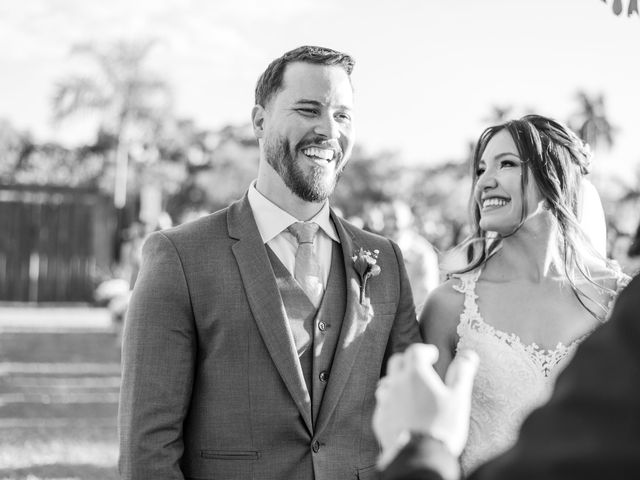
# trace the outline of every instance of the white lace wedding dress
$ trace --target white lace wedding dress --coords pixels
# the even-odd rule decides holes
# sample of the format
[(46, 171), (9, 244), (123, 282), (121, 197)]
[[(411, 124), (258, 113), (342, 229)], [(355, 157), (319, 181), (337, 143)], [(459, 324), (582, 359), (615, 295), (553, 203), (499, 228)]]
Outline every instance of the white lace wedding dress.
[[(550, 397), (556, 377), (569, 361), (579, 344), (587, 335), (566, 346), (560, 342), (554, 350), (544, 350), (534, 343), (525, 346), (517, 335), (501, 331), (484, 322), (478, 309), (475, 287), (481, 270), (455, 277), (460, 280), (460, 285), (453, 287), (465, 295), (464, 306), (457, 329), (459, 338), (457, 349), (471, 349), (477, 352), (481, 360), (474, 384), (472, 399), (470, 428), (468, 442), (461, 458), (463, 473), (468, 474), (481, 464), (511, 447), (515, 442), (522, 422), (532, 410), (546, 402)], [(621, 281), (618, 281), (618, 291), (622, 288)]]

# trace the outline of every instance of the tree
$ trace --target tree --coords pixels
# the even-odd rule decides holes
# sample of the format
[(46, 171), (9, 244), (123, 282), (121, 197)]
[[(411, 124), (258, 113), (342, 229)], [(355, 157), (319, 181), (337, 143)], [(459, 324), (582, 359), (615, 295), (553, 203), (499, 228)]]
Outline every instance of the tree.
[(577, 113), (573, 115), (569, 122), (572, 129), (587, 143), (594, 149), (603, 142), (609, 147), (613, 146), (616, 129), (610, 122), (605, 110), (605, 103), (604, 96), (601, 94), (592, 97), (583, 91), (579, 91), (577, 95), (577, 99), (579, 103), (579, 109)]
[(174, 134), (164, 137), (168, 144), (163, 148), (163, 152), (170, 152), (175, 157), (182, 157), (188, 166), (189, 175), (176, 191), (168, 196), (166, 210), (174, 220), (181, 222), (205, 212), (215, 211), (240, 198), (255, 177), (259, 156), (258, 145), (250, 124), (236, 126), (228, 125), (215, 132), (198, 129), (192, 122), (181, 122)]
[(114, 190), (114, 202), (117, 208), (125, 207), (126, 199), (126, 191), (129, 151), (133, 141), (152, 136), (169, 112), (171, 107), (171, 93), (167, 83), (145, 69), (145, 61), (154, 45), (154, 41), (136, 42), (124, 42), (120, 41), (103, 47), (92, 44), (79, 44), (72, 49), (72, 54), (86, 56), (97, 68), (95, 75), (73, 75), (58, 82), (53, 97), (53, 105), (54, 121), (60, 121), (84, 111), (94, 112), (98, 114), (100, 119), (100, 130), (113, 137), (116, 162), (116, 170)]
[(8, 183), (15, 182), (15, 175), (23, 166), (26, 159), (33, 150), (34, 146), (31, 136), (28, 132), (19, 131), (7, 119), (0, 119), (0, 181)]
[(510, 116), (514, 109), (513, 106), (508, 105), (504, 106), (492, 105), (490, 114), (483, 120), (489, 125), (495, 125), (503, 123), (511, 118)]

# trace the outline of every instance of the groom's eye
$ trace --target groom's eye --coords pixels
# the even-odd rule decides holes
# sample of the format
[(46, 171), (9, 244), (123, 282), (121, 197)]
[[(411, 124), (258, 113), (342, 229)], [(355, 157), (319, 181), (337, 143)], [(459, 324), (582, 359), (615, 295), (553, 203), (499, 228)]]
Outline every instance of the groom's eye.
[(337, 119), (341, 121), (351, 121), (351, 117), (348, 113), (344, 112), (340, 113), (339, 112), (336, 116)]

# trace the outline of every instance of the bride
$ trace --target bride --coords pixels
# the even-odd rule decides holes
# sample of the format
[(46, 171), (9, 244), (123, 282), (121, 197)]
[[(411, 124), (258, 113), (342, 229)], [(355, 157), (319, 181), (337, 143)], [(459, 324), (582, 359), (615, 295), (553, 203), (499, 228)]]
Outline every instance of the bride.
[(586, 237), (577, 219), (582, 177), (589, 171), (589, 151), (573, 132), (552, 119), (536, 115), (530, 115), (485, 130), (480, 137), (474, 154), (470, 205), (473, 234), (460, 248), (468, 261), (430, 295), (419, 319), (424, 340), (439, 346), (440, 356), (434, 368), (443, 376), (457, 349), (473, 349), (481, 357), (473, 391), (471, 421), (468, 443), (461, 459), (464, 472), (468, 473), (481, 463), (507, 449), (515, 441), (521, 422), (530, 411), (548, 400), (556, 376), (566, 365), (579, 343), (606, 319), (616, 294), (628, 280), (616, 266), (601, 256)]

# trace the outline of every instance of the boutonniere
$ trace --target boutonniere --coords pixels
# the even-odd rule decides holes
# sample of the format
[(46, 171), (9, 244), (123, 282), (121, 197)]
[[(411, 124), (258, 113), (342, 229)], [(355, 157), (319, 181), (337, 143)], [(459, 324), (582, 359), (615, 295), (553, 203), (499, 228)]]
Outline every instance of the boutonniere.
[(360, 278), (360, 303), (363, 305), (367, 283), (370, 278), (379, 275), (381, 271), (381, 269), (377, 262), (379, 250), (373, 250), (373, 252), (361, 248), (351, 257), (354, 263), (354, 267)]

